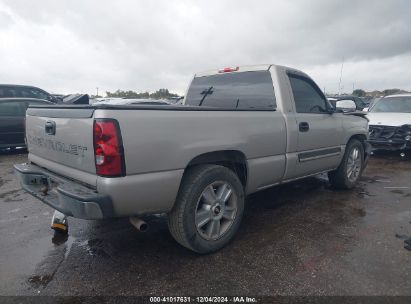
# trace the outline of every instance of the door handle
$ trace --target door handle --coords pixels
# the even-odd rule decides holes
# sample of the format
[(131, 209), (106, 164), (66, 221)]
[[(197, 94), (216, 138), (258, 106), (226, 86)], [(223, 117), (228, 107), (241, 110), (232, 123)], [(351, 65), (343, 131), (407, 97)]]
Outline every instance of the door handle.
[(56, 125), (54, 121), (47, 121), (45, 125), (45, 133), (51, 135), (55, 135), (56, 131)]
[(306, 122), (300, 122), (299, 125), (299, 131), (302, 132), (308, 132), (309, 130), (309, 124)]

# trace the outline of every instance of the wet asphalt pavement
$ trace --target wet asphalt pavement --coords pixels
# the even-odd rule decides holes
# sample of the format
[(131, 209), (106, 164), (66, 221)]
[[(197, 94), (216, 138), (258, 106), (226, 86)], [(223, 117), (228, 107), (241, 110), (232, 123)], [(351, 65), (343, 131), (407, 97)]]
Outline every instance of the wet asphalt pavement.
[(199, 256), (179, 246), (170, 236), (164, 219), (152, 218), (149, 232), (143, 234), (135, 230), (126, 219), (95, 221), (69, 219), (70, 230), (68, 238), (55, 237), (49, 227), (53, 210), (30, 196), (20, 189), (12, 174), (12, 164), (25, 162), (27, 154), (1, 153), (0, 161), (0, 295), (241, 295), (411, 295), (411, 251), (404, 249), (404, 240), (411, 237), (411, 159), (401, 158), (396, 152), (374, 155), (359, 185), (352, 191), (339, 191), (331, 189), (324, 176), (302, 180), (258, 193), (249, 198), (244, 219), (238, 235), (231, 244), (219, 252), (206, 256)]

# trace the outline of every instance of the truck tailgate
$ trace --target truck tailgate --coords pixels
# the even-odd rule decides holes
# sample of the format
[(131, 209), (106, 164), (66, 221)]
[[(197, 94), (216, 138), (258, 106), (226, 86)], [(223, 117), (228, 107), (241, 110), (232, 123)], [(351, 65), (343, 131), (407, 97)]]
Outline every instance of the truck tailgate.
[(75, 179), (95, 187), (96, 181), (96, 172), (94, 156), (93, 139), (93, 114), (94, 110), (89, 108), (40, 108), (34, 107), (27, 110), (26, 123), (26, 132), (27, 144), (29, 152), (29, 159), (38, 165), (63, 176)]

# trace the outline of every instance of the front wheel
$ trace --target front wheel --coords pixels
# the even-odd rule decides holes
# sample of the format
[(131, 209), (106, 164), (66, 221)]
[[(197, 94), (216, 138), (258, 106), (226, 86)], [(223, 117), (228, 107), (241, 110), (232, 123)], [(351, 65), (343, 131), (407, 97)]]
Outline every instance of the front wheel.
[(205, 254), (219, 250), (231, 241), (238, 229), (243, 215), (244, 205), (244, 192), (243, 187), (239, 179), (235, 173), (226, 167), (214, 165), (204, 165), (191, 168), (185, 175), (175, 205), (169, 215), (169, 229), (173, 237), (183, 246), (198, 253)]
[(353, 139), (348, 142), (348, 143), (341, 163), (337, 169), (328, 173), (329, 180), (331, 184), (337, 188), (344, 189), (350, 189), (354, 187), (360, 178), (363, 170), (365, 166), (364, 159), (364, 149), (362, 144), (359, 140)]

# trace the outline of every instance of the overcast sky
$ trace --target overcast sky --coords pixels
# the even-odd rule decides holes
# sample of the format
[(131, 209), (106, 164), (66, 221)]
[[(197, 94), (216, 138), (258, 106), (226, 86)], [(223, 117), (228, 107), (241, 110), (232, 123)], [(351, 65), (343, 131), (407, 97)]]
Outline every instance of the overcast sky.
[(311, 75), (326, 92), (337, 92), (342, 59), (345, 58), (342, 81), (343, 91), (351, 92), (353, 87), (369, 90), (391, 88), (411, 89), (411, 1), (406, 0), (382, 1), (335, 1), (328, 0), (282, 1), (209, 1), (118, 1), (86, 0), (82, 1), (28, 0), (0, 0), (0, 83), (32, 84), (54, 93), (82, 92), (95, 94), (97, 86), (101, 92), (119, 89), (129, 89), (137, 91), (153, 91), (159, 88), (166, 88), (179, 93), (184, 93), (190, 79), (196, 71), (232, 66), (265, 63), (281, 64), (301, 69)]

